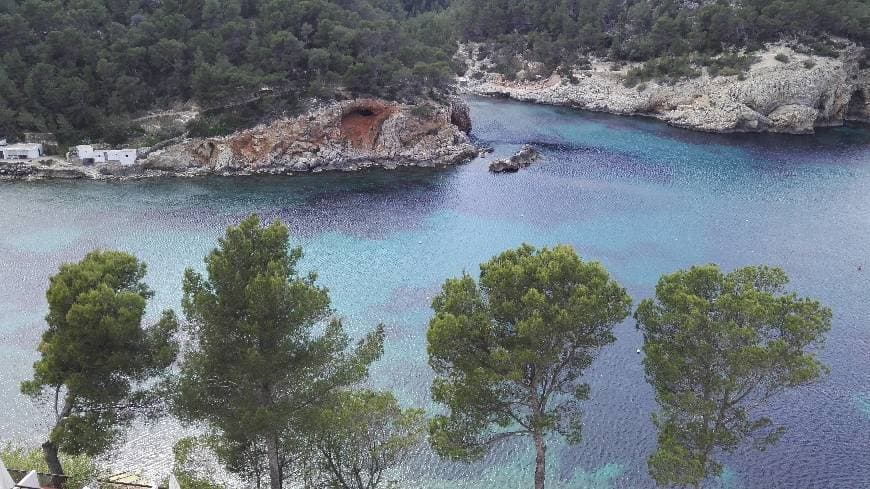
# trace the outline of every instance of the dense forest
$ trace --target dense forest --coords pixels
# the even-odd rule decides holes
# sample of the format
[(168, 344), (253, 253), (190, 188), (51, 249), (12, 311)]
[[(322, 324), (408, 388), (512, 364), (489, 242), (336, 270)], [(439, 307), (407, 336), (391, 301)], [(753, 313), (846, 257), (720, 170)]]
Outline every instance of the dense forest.
[(207, 108), (261, 92), (278, 94), (267, 101), (271, 111), (290, 106), (303, 96), (331, 96), (338, 87), (354, 94), (370, 94), (393, 98), (411, 97), (424, 89), (443, 86), (452, 80), (449, 63), (455, 43), (444, 35), (450, 31), (442, 19), (426, 13), (431, 1), (393, 0), (0, 0), (0, 134), (12, 135), (28, 129), (55, 132), (61, 141), (69, 142), (90, 136), (122, 141), (128, 129), (127, 114), (191, 98)]
[(864, 42), (870, 41), (870, 2), (863, 0), (747, 0), (732, 2), (723, 0), (692, 2), (672, 0), (463, 0), (461, 5), (456, 5), (461, 31), (458, 35), (463, 39), (475, 41), (496, 41), (517, 51), (522, 50), (531, 58), (552, 64), (590, 53), (619, 60), (642, 61), (664, 56), (680, 56), (692, 53), (716, 54), (733, 48), (759, 49), (762, 43), (789, 37), (799, 38), (824, 50), (824, 43), (819, 43), (820, 36), (830, 34)]
[(461, 67), (453, 57), (458, 41), (489, 42), (501, 67), (509, 72), (515, 53), (543, 63), (549, 69), (580, 62), (589, 54), (627, 61), (655, 61), (654, 69), (696, 53), (710, 56), (788, 37), (800, 40), (817, 54), (835, 54), (835, 47), (824, 36), (834, 35), (865, 43), (870, 41), (870, 2), (866, 0), (764, 0), (688, 2), (673, 0), (335, 0), (0, 0), (0, 135), (15, 136), (26, 130), (55, 132), (62, 142), (101, 138), (109, 142), (123, 142), (131, 133), (130, 115), (192, 99), (205, 108), (219, 108), (240, 100), (256, 99), (262, 103), (247, 109), (255, 116), (295, 109), (303, 98), (370, 95), (402, 100), (443, 93)]

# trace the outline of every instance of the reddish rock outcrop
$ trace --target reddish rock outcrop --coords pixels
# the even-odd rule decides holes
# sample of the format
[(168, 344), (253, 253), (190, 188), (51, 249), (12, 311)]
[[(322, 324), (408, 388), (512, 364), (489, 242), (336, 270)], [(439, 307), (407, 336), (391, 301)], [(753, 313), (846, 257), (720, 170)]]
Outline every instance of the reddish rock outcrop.
[(345, 108), (342, 115), (340, 124), (341, 136), (355, 148), (369, 150), (373, 149), (385, 120), (396, 112), (395, 107), (376, 100), (361, 100)]
[(432, 103), (415, 106), (374, 99), (359, 99), (334, 103), (291, 119), (285, 119), (220, 138), (191, 139), (150, 154), (142, 165), (143, 169), (194, 173), (283, 173), (332, 170), (350, 171), (373, 166), (392, 168), (399, 166), (446, 166), (471, 160), (478, 152), (465, 133), (471, 127), (466, 108), (461, 101), (455, 101), (449, 106)]

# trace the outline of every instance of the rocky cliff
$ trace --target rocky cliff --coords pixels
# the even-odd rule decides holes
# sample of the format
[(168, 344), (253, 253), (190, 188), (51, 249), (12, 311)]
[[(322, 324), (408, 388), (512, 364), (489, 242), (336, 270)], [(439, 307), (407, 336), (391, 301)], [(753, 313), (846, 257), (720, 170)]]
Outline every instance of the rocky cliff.
[(574, 70), (574, 80), (565, 80), (557, 74), (535, 77), (530, 81), (507, 81), (502, 75), (490, 72), (493, 65), (487, 59), (477, 60), (477, 45), (464, 45), (460, 51), (469, 65), (469, 71), (459, 80), (460, 88), (466, 93), (503, 96), (525, 101), (577, 107), (582, 109), (620, 114), (651, 116), (676, 126), (710, 132), (765, 132), (810, 133), (817, 127), (839, 125), (848, 120), (870, 122), (870, 69), (861, 68), (862, 49), (851, 44), (836, 58), (798, 54), (786, 45), (769, 45), (764, 51), (755, 54), (759, 59), (744, 75), (710, 77), (706, 73), (697, 78), (670, 83), (647, 82), (634, 87), (626, 87), (625, 82), (628, 67), (615, 67), (611, 63), (594, 62), (585, 70)]
[(467, 136), (470, 126), (467, 107), (458, 99), (447, 105), (428, 103), (413, 106), (373, 99), (362, 99), (333, 103), (295, 118), (280, 120), (224, 137), (187, 140), (152, 153), (139, 163), (144, 171), (195, 174), (277, 174), (334, 170), (351, 171), (369, 167), (428, 166), (445, 166), (464, 162), (474, 157), (478, 152)]

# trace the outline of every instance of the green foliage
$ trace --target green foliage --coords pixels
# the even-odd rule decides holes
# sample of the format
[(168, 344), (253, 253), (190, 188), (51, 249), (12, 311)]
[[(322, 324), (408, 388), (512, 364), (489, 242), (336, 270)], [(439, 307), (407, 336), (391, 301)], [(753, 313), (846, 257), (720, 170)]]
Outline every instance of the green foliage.
[[(60, 459), (66, 471), (67, 479), (66, 489), (79, 489), (92, 482), (101, 475), (101, 471), (92, 458), (86, 455), (62, 455)], [(7, 468), (27, 471), (34, 470), (43, 473), (48, 473), (49, 469), (46, 463), (41, 450), (36, 448), (25, 448), (8, 443), (0, 449), (0, 456)]]
[(674, 82), (681, 79), (698, 77), (700, 73), (692, 64), (690, 58), (686, 56), (680, 57), (668, 57), (658, 58), (648, 61), (641, 66), (629, 69), (624, 84), (627, 87), (633, 87), (639, 83), (654, 80), (662, 82)]
[(738, 76), (748, 71), (752, 65), (759, 61), (758, 56), (744, 55), (736, 53), (725, 53), (714, 57), (704, 57), (699, 60), (701, 64), (707, 67), (708, 73), (711, 77), (722, 76)]
[(262, 228), (258, 216), (251, 216), (236, 226), (232, 226), (206, 258), (206, 277), (191, 269), (185, 271), (183, 305), (193, 349), (185, 355), (178, 382), (178, 393), (174, 410), (182, 420), (206, 423), (214, 439), (212, 446), (228, 470), (256, 483), (264, 478), (267, 462), (271, 487), (277, 488), (292, 474), (301, 450), (299, 445), (310, 426), (306, 418), (310, 410), (321, 408), (336, 391), (358, 383), (367, 376), (369, 365), (382, 354), (384, 331), (381, 325), (352, 348), (340, 320), (333, 316), (327, 289), (316, 285), (316, 274), (299, 275), (295, 268), (302, 255), (301, 248), (288, 249), (288, 229), (278, 221)]
[(426, 425), (423, 411), (419, 409), (402, 409), (391, 393), (364, 391), (357, 392), (341, 392), (324, 408), (314, 413), (311, 419), (311, 436), (308, 441), (306, 476), (308, 487), (319, 488), (326, 487), (340, 489), (375, 489), (389, 483), (384, 479), (388, 471), (398, 466), (423, 441)]
[(525, 244), (518, 249), (505, 252), (482, 265), (479, 284), (469, 275), (447, 280), (433, 302), (435, 313), (427, 333), (429, 361), (437, 376), (432, 387), (432, 399), (447, 406), (448, 414), (434, 417), (430, 424), (431, 444), (440, 455), (458, 460), (481, 457), (492, 443), (514, 436), (533, 436), (538, 450), (537, 466), (543, 471), (543, 436), (554, 431), (576, 444), (581, 438), (580, 402), (588, 398), (589, 388), (581, 376), (600, 348), (616, 341), (611, 329), (629, 314), (631, 299), (598, 262), (583, 262), (568, 245), (538, 250)]
[(780, 268), (748, 267), (724, 274), (714, 264), (664, 275), (657, 284), (655, 298), (642, 301), (635, 314), (639, 328), (644, 334), (644, 365), (647, 379), (654, 388), (661, 411), (652, 417), (658, 430), (658, 448), (648, 461), (651, 475), (659, 485), (698, 486), (707, 478), (721, 473), (722, 466), (715, 457), (719, 451), (732, 452), (746, 440), (751, 440), (759, 450), (776, 441), (783, 430), (766, 417), (754, 415), (754, 411), (785, 390), (814, 383), (827, 369), (811, 351), (822, 344), (825, 333), (831, 328), (831, 311), (816, 301), (784, 293), (788, 278)]
[(839, 57), (841, 49), (845, 47), (842, 43), (826, 38), (810, 38), (805, 36), (800, 38), (800, 42), (792, 45), (792, 49), (798, 53), (835, 58)]
[(236, 111), (220, 112), (213, 115), (202, 115), (189, 121), (185, 127), (191, 137), (211, 137), (227, 135), (245, 126), (250, 121), (240, 116)]
[(436, 110), (430, 105), (424, 103), (422, 104), (418, 104), (411, 108), (411, 114), (417, 117), (428, 119), (434, 116)]
[[(32, 0), (7, 3), (0, 11), (0, 132), (9, 138), (29, 130), (55, 132), (62, 142), (76, 143), (85, 138), (101, 138), (115, 143), (133, 135), (115, 120), (128, 121), (133, 114), (192, 99), (206, 108), (221, 107), (264, 94), (262, 87), (272, 89), (282, 100), (295, 101), (308, 96), (333, 96), (335, 89), (345, 87), (355, 94), (402, 98), (442, 88), (450, 79), (455, 40), (447, 17), (429, 12), (444, 7), (443, 2), (419, 2), (408, 0), (367, 0), (340, 2), (333, 0), (226, 0), (142, 2), (99, 0), (60, 3), (55, 0)], [(280, 113), (280, 105), (259, 107), (265, 114)]]
[[(161, 411), (161, 378), (175, 359), (178, 349), (174, 337), (178, 324), (172, 311), (165, 311), (157, 324), (142, 328), (146, 302), (153, 294), (143, 281), (147, 268), (130, 254), (111, 251), (93, 251), (78, 263), (62, 265), (58, 273), (52, 277), (46, 294), (49, 310), (46, 320), (48, 327), (39, 346), (41, 357), (34, 365), (34, 378), (21, 384), (23, 394), (52, 403), (58, 419), (49, 436), (48, 448), (70, 454), (97, 455), (106, 451), (137, 415), (153, 417)], [(53, 473), (61, 473), (60, 467), (52, 467)]]
[(679, 2), (656, 0), (623, 1), (613, 0), (586, 0), (579, 2), (556, 0), (457, 0), (453, 2), (461, 39), (494, 44), (503, 55), (521, 54), (526, 61), (540, 61), (553, 70), (560, 60), (566, 60), (581, 53), (632, 61), (646, 61), (658, 58), (679, 57), (695, 53), (714, 54), (742, 49), (755, 50), (766, 42), (797, 37), (820, 53), (834, 54), (837, 47), (825, 39), (829, 34), (848, 38), (862, 44), (870, 41), (870, 5), (864, 0), (774, 0)]
[(202, 448), (207, 447), (207, 443), (203, 444), (199, 439), (191, 437), (186, 437), (177, 441), (173, 447), (174, 466), (173, 472), (180, 486), (185, 489), (223, 489), (223, 486), (216, 483), (201, 475), (203, 468), (196, 465), (196, 461), (195, 453)]
[(756, 49), (766, 42), (796, 37), (815, 55), (836, 56), (840, 46), (826, 35), (842, 36), (860, 43), (870, 42), (870, 5), (864, 0), (763, 0), (699, 2), (591, 0), (575, 1), (553, 0), (361, 0), (350, 2), (331, 0), (219, 0), (146, 2), (29, 0), (3, 3), (0, 16), (0, 133), (11, 138), (27, 130), (56, 132), (61, 142), (74, 144), (85, 138), (117, 142), (136, 136), (137, 128), (128, 124), (132, 115), (180, 101), (194, 100), (207, 109), (225, 108), (262, 95), (278, 103), (257, 106), (260, 117), (282, 113), (284, 102), (294, 105), (308, 96), (331, 97), (346, 93), (408, 100), (447, 88), (461, 67), (451, 61), (458, 40), (485, 42), (477, 58), (490, 57), (499, 72), (512, 80), (525, 62), (540, 62), (549, 74), (563, 63), (583, 65), (575, 60), (589, 53), (618, 60), (641, 61)]

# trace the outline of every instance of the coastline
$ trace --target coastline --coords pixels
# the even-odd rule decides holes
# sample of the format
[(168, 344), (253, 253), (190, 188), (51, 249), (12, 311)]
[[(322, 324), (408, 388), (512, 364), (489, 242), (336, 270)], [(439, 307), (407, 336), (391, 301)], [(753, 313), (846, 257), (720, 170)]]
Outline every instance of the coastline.
[(446, 103), (426, 101), (411, 105), (376, 99), (358, 99), (331, 103), (292, 118), (284, 118), (221, 137), (205, 138), (186, 138), (173, 144), (152, 150), (131, 165), (113, 163), (84, 165), (75, 155), (66, 160), (56, 157), (17, 161), (0, 161), (0, 181), (63, 179), (128, 180), (165, 177), (288, 175), (338, 171), (352, 172), (370, 168), (395, 169), (401, 167), (445, 167), (465, 163), (478, 155), (479, 150), (469, 139), (471, 124), (467, 106), (461, 99), (455, 98)]
[(711, 76), (705, 72), (700, 77), (677, 80), (672, 83), (649, 81), (633, 86), (626, 84), (628, 70), (639, 65), (622, 66), (598, 60), (583, 69), (572, 68), (570, 81), (557, 73), (541, 73), (541, 64), (527, 63), (514, 82), (494, 71), (494, 64), (487, 58), (480, 59), (480, 45), (470, 44), (461, 47), (459, 52), (469, 68), (458, 80), (459, 90), (464, 94), (507, 98), (526, 102), (569, 107), (596, 112), (653, 118), (673, 126), (696, 131), (716, 133), (766, 132), (810, 135), (816, 128), (838, 126), (848, 121), (870, 122), (870, 68), (861, 68), (862, 49), (851, 44), (835, 58), (801, 54), (782, 44), (768, 45), (765, 50), (757, 53), (758, 59), (743, 75)]
[[(582, 69), (574, 67), (568, 80), (566, 73), (538, 74), (541, 67), (529, 62), (513, 81), (493, 71), (493, 62), (480, 56), (480, 44), (460, 45), (459, 54), (469, 68), (455, 83), (461, 95), (503, 98), (529, 103), (568, 107), (593, 112), (655, 119), (675, 127), (709, 133), (763, 133), (812, 134), (818, 128), (842, 126), (846, 122), (870, 123), (870, 68), (861, 65), (862, 49), (850, 44), (835, 57), (801, 54), (782, 43), (767, 46), (743, 75), (711, 76), (705, 71), (699, 77), (667, 82), (647, 81), (633, 87), (624, 82), (631, 67), (595, 60)], [(465, 101), (456, 97), (444, 102), (423, 101), (413, 106), (379, 99), (357, 99), (327, 103), (295, 117), (281, 119), (220, 137), (175, 139), (156, 145), (132, 165), (109, 164), (85, 165), (76, 158), (45, 157), (33, 160), (0, 160), (0, 182), (69, 179), (117, 181), (170, 177), (288, 175), (328, 172), (352, 172), (370, 168), (431, 167), (439, 168), (466, 163), (481, 152), (469, 138), (471, 121)]]

